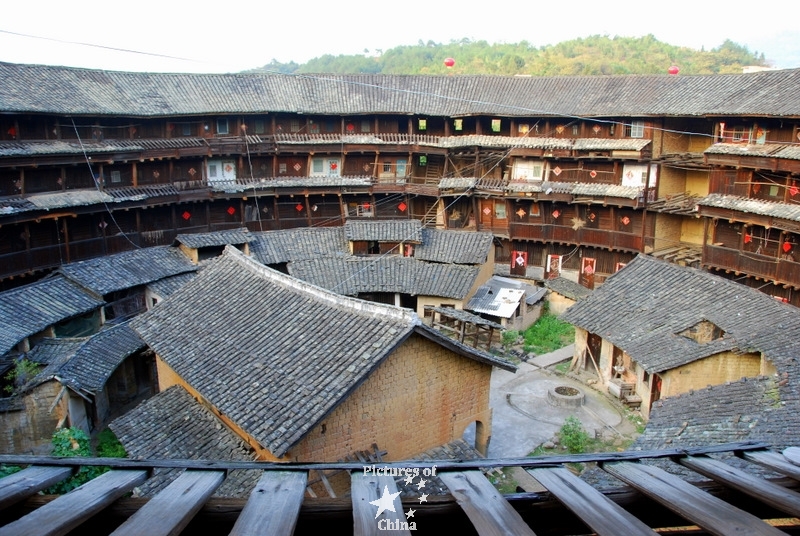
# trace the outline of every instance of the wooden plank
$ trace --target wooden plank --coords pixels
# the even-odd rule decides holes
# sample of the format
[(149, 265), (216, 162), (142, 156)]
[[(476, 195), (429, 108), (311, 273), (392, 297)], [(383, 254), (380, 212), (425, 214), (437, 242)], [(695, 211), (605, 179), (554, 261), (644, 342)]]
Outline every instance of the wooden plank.
[(0, 536), (13, 535), (26, 536), (33, 534), (39, 536), (64, 535), (113, 502), (144, 482), (149, 472), (141, 470), (114, 470), (106, 473), (92, 480), (25, 516), (5, 526), (0, 528)]
[(153, 498), (135, 514), (126, 520), (112, 535), (119, 536), (137, 536), (144, 533), (149, 536), (170, 535), (176, 535), (181, 532), (225, 479), (225, 473), (221, 471), (207, 471), (187, 470)]
[(783, 450), (783, 454), (790, 462), (796, 465), (800, 466), (800, 448), (796, 447), (789, 447)]
[(301, 505), (303, 501), (308, 476), (305, 471), (265, 471), (256, 486), (251, 493), (231, 532), (231, 536), (250, 536), (292, 534), (294, 530)]
[(679, 460), (681, 464), (716, 481), (736, 489), (761, 501), (779, 510), (800, 518), (800, 494), (777, 484), (760, 478), (715, 459), (707, 457), (686, 457)]
[(0, 509), (6, 508), (72, 475), (72, 469), (68, 467), (32, 466), (0, 480)]
[(526, 524), (518, 513), (480, 471), (472, 470), (457, 472), (441, 472), (437, 474), (445, 484), (469, 518), (477, 532), (481, 536), (498, 536), (511, 534), (518, 535), (534, 535), (532, 529)]
[(652, 536), (656, 534), (650, 527), (615, 503), (564, 467), (555, 468), (539, 468), (528, 470), (530, 474), (561, 502), (579, 517), (583, 522), (600, 536), (615, 536), (622, 534), (629, 536)]
[[(411, 532), (405, 524), (415, 523), (412, 517), (407, 520), (394, 479), (389, 476), (364, 475), (363, 472), (351, 472), (351, 498), (353, 510), (354, 528), (353, 534), (357, 536), (377, 536), (381, 534), (388, 534), (410, 536)], [(385, 501), (383, 505), (371, 504), (381, 499)]]
[(795, 479), (800, 481), (800, 467), (792, 463), (783, 455), (779, 453), (771, 451), (754, 451), (743, 453), (744, 459)]
[(603, 464), (603, 469), (679, 515), (718, 536), (728, 536), (732, 534), (763, 535), (779, 536), (785, 533), (769, 525), (753, 515), (738, 509), (692, 485), (679, 477), (653, 466), (630, 462)]

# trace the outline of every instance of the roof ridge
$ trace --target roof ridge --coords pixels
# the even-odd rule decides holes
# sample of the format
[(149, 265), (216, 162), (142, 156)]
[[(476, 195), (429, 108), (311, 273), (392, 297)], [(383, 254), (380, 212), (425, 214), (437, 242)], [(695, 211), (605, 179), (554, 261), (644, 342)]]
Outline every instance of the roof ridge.
[(391, 305), (372, 302), (338, 294), (273, 269), (259, 263), (232, 246), (227, 245), (220, 258), (234, 261), (258, 276), (267, 278), (283, 286), (306, 293), (312, 294), (316, 298), (340, 307), (346, 307), (362, 313), (366, 313), (375, 316), (390, 317), (394, 320), (405, 322), (413, 326), (421, 324), (421, 321), (415, 312)]

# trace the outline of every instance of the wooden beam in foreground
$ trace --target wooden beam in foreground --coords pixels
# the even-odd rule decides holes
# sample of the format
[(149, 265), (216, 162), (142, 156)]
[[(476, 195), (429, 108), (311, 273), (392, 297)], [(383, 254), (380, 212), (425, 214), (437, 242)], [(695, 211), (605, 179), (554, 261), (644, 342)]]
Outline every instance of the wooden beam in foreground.
[(4, 509), (58, 482), (67, 478), (72, 475), (72, 469), (68, 467), (32, 466), (2, 479), (2, 485), (0, 489), (0, 509)]
[(230, 534), (231, 536), (292, 535), (294, 531), (301, 504), (303, 502), (308, 476), (306, 471), (265, 471), (250, 495)]
[(482, 536), (501, 536), (511, 534), (522, 536), (535, 536), (534, 532), (524, 521), (519, 514), (503, 497), (499, 492), (479, 470), (456, 472), (441, 472), (437, 475), (443, 481), (471, 521), (478, 534)]
[(563, 466), (555, 468), (539, 468), (527, 470), (529, 473), (588, 526), (600, 536), (617, 536), (621, 534), (628, 536), (656, 536), (655, 532), (643, 522), (622, 508)]
[(52, 536), (66, 534), (113, 502), (144, 482), (148, 476), (148, 470), (114, 470), (106, 473), (92, 480), (25, 516), (5, 526), (0, 528), (0, 536), (12, 535), (27, 536), (34, 534), (38, 536)]
[(171, 536), (179, 534), (203, 506), (207, 500), (222, 483), (226, 474), (222, 471), (205, 471), (187, 470), (154, 497), (142, 508), (132, 516), (113, 533), (114, 536), (137, 536), (143, 534), (150, 536)]
[(631, 462), (603, 463), (603, 469), (679, 515), (718, 536), (729, 536), (733, 534), (775, 536), (785, 535), (785, 533), (769, 525), (760, 519), (729, 504), (703, 491), (682, 479), (654, 466)]

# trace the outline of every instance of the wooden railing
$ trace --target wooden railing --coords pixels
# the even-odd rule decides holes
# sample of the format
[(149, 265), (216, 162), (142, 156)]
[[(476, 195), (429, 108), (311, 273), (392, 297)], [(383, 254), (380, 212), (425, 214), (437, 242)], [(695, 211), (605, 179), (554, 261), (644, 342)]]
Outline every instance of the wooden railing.
[(800, 263), (793, 260), (773, 257), (721, 246), (705, 245), (703, 249), (703, 265), (709, 267), (728, 270), (762, 278), (780, 284), (786, 284), (794, 286), (800, 286)]
[(581, 228), (576, 230), (571, 227), (549, 224), (538, 224), (510, 223), (509, 228), (510, 239), (522, 239), (546, 242), (563, 242), (597, 247), (618, 249), (638, 252), (642, 251), (643, 241), (641, 235), (608, 230)]

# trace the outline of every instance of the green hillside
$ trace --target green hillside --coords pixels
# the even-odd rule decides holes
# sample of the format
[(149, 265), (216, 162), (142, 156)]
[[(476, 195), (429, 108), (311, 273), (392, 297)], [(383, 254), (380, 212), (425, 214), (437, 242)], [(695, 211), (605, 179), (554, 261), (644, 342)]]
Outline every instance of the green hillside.
[[(744, 66), (751, 65), (766, 66), (765, 57), (729, 40), (718, 47), (708, 51), (670, 45), (657, 40), (651, 35), (637, 38), (593, 36), (536, 48), (524, 41), (514, 44), (490, 44), (485, 41), (471, 41), (467, 39), (446, 44), (420, 42), (414, 46), (400, 46), (387, 50), (366, 51), (361, 55), (325, 55), (312, 59), (305, 64), (272, 62), (250, 72), (269, 71), (289, 74), (318, 73), (353, 74), (358, 73), (403, 74), (470, 74), (551, 76), (562, 75), (641, 74), (665, 74), (672, 64), (679, 66), (681, 74), (741, 73)], [(445, 58), (455, 58), (455, 65), (449, 69), (444, 63)]]

